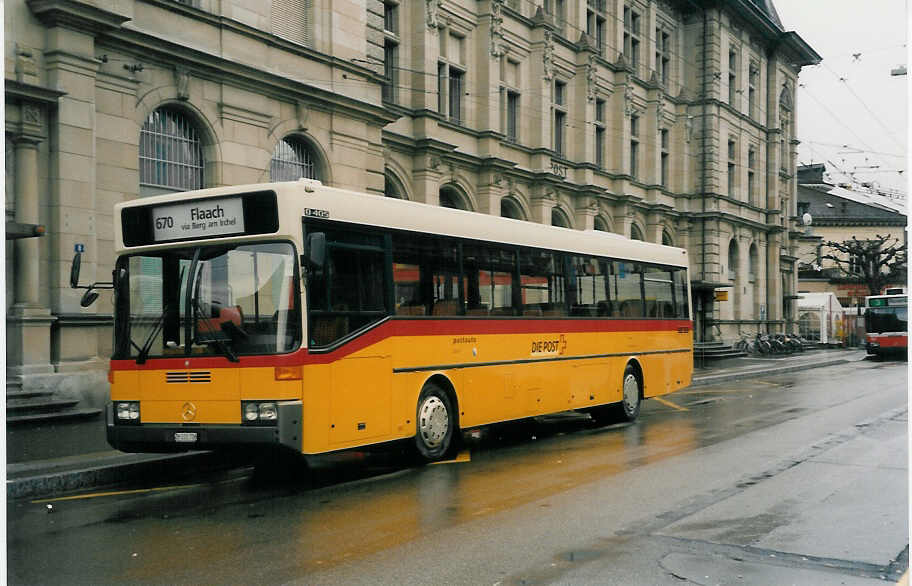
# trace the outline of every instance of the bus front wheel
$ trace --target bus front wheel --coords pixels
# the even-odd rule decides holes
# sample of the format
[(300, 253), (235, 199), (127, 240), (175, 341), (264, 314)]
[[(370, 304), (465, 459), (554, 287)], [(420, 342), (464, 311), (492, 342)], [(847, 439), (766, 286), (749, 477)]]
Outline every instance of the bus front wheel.
[(416, 417), (416, 447), (422, 458), (428, 461), (434, 461), (442, 459), (449, 455), (455, 446), (454, 438), (456, 434), (456, 412), (450, 397), (446, 392), (437, 385), (429, 382), (423, 388), (418, 398)]

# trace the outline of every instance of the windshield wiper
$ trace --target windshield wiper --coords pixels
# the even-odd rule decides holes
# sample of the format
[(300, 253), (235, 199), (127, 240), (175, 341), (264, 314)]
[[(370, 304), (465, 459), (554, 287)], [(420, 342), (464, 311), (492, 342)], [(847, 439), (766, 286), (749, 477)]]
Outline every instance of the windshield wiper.
[[(170, 308), (166, 307), (158, 318), (154, 327), (145, 341), (136, 359), (136, 364), (144, 364), (156, 337), (163, 327), (165, 316)], [(136, 345), (131, 338), (131, 342), (136, 348)]]
[[(137, 364), (144, 364), (156, 337), (163, 327), (166, 316), (173, 307), (173, 303), (169, 303), (164, 306), (161, 314), (158, 318), (152, 331), (146, 339), (141, 348), (137, 346), (131, 337), (130, 342), (139, 352), (136, 361)], [(183, 280), (184, 269), (181, 269), (178, 281), (179, 284)]]
[[(230, 361), (235, 362), (239, 362), (238, 357), (227, 343), (223, 339), (219, 337), (219, 334), (228, 335), (220, 329), (217, 332), (213, 326), (210, 319), (202, 317), (197, 322), (202, 322), (205, 326), (206, 332), (211, 338), (202, 342), (206, 343), (211, 342), (215, 343)], [(193, 304), (198, 315), (202, 316), (203, 312), (198, 297), (194, 296), (193, 300)], [(198, 340), (193, 340), (197, 343), (201, 342)]]

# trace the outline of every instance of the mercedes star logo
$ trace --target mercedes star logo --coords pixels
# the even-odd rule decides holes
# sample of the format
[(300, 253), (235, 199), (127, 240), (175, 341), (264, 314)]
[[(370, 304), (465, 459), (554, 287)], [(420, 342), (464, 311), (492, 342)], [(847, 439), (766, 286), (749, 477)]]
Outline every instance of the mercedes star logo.
[(197, 412), (197, 408), (195, 404), (189, 401), (184, 403), (182, 407), (182, 417), (184, 421), (192, 421), (196, 416)]

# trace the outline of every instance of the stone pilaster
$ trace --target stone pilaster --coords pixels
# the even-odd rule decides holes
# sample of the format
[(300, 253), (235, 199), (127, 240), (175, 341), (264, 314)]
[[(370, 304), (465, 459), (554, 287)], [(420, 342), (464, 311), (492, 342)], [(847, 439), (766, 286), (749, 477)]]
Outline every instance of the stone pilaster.
[[(15, 240), (11, 259), (12, 303), (7, 312), (6, 351), (8, 376), (20, 378), (24, 375), (49, 373), (53, 371), (50, 359), (50, 347), (51, 325), (54, 320), (47, 306), (47, 299), (42, 293), (46, 284), (42, 279), (41, 266), (42, 251), (47, 245), (46, 238), (30, 237)], [(47, 220), (42, 217), (43, 185), (47, 175), (40, 169), (40, 151), (47, 143), (47, 124), (50, 112), (63, 92), (19, 81), (7, 80), (5, 89), (6, 103), (5, 129), (14, 149), (15, 168), (11, 170), (14, 179), (11, 196), (14, 202), (15, 221), (24, 224), (44, 224)]]
[(767, 320), (781, 320), (783, 315), (782, 310), (783, 296), (780, 263), (781, 233), (772, 233), (769, 237), (768, 246), (766, 252), (767, 263), (766, 272), (766, 277), (767, 289), (766, 294), (767, 316)]
[[(8, 314), (6, 343), (7, 375), (13, 377), (54, 372), (50, 360), (50, 328), (54, 320), (49, 309), (40, 304), (40, 276), (39, 272), (40, 244), (39, 239), (34, 237), (15, 240), (15, 301)], [(16, 221), (21, 223), (39, 224), (38, 165), (38, 138), (19, 137), (14, 140), (16, 167), (15, 171)]]
[(575, 216), (574, 221), (576, 228), (582, 230), (593, 230), (594, 226), (595, 218), (598, 212), (598, 205), (594, 197), (590, 196), (580, 196), (576, 201), (574, 212)]

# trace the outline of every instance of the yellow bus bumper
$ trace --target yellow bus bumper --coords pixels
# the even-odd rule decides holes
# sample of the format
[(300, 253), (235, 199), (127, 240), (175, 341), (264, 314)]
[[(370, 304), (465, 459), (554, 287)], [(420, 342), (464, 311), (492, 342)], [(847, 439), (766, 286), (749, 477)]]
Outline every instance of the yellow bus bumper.
[(259, 445), (270, 445), (287, 448), (300, 454), (302, 445), (302, 401), (282, 401), (277, 403), (278, 415), (276, 425), (202, 424), (153, 423), (125, 424), (114, 424), (113, 404), (109, 403), (106, 409), (106, 429), (107, 441), (113, 448), (126, 452), (145, 452), (162, 453), (198, 450), (217, 450), (240, 446)]

